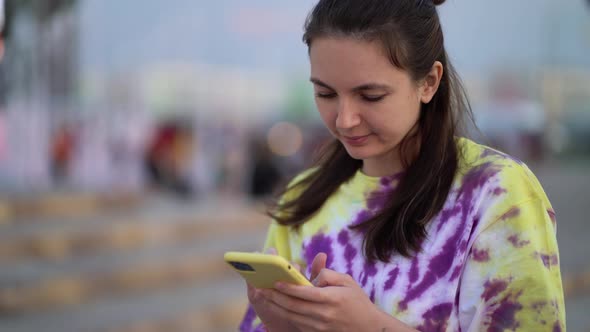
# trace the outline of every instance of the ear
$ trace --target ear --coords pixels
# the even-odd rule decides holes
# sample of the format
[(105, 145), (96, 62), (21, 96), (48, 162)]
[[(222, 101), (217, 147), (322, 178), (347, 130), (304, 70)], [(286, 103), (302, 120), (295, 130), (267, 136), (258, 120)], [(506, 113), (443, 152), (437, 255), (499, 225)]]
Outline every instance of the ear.
[(420, 101), (425, 104), (429, 103), (437, 92), (443, 73), (444, 69), (442, 63), (438, 61), (435, 61), (430, 71), (423, 80), (420, 87)]

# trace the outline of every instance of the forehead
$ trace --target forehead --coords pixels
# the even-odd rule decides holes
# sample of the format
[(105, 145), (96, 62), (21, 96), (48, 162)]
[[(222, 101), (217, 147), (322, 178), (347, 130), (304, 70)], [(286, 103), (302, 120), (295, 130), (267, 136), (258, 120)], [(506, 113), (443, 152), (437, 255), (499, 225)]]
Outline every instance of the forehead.
[(373, 82), (381, 82), (394, 83), (400, 80), (407, 79), (405, 71), (398, 68), (392, 64), (381, 45), (378, 41), (366, 41), (349, 38), (326, 38), (315, 39), (310, 48), (311, 76), (328, 84), (338, 85), (343, 88)]

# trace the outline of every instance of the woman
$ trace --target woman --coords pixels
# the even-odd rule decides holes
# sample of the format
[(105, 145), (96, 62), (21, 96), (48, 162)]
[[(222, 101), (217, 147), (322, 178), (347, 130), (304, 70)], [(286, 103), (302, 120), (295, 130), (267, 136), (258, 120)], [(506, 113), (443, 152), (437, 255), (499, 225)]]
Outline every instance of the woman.
[(539, 182), (523, 162), (459, 136), (458, 121), (471, 115), (463, 90), (445, 52), (442, 32), (436, 8), (443, 0), (320, 0), (308, 18), (304, 39), (308, 46), (317, 107), (325, 124), (335, 139), (316, 166), (300, 175), (289, 185), (280, 202), (271, 212), (273, 219), (265, 246), (300, 265), (316, 287), (277, 284), (275, 289), (258, 289), (248, 286), (250, 307), (241, 325), (241, 331), (496, 331), (512, 330), (533, 331), (561, 331), (565, 330), (564, 305), (555, 232), (554, 212)]

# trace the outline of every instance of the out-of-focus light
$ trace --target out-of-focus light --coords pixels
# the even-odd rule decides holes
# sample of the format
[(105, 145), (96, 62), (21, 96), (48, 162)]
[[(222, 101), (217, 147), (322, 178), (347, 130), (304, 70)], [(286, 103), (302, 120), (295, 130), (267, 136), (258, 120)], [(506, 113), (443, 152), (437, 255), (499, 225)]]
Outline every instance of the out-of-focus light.
[(291, 156), (298, 152), (302, 145), (303, 139), (301, 129), (293, 124), (286, 122), (279, 122), (271, 127), (267, 136), (267, 142), (270, 150), (274, 153), (280, 156)]

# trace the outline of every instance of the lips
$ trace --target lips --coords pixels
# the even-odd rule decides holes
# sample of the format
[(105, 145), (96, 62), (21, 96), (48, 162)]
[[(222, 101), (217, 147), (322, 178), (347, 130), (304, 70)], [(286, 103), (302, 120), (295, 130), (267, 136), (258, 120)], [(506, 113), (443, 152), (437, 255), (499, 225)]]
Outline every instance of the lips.
[(372, 134), (367, 134), (369, 135), (359, 136), (342, 136), (345, 143), (349, 145), (355, 146), (359, 146), (365, 144), (368, 139), (371, 135)]

